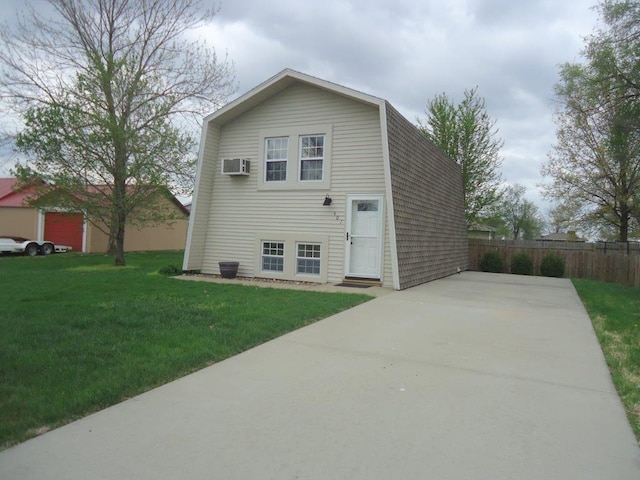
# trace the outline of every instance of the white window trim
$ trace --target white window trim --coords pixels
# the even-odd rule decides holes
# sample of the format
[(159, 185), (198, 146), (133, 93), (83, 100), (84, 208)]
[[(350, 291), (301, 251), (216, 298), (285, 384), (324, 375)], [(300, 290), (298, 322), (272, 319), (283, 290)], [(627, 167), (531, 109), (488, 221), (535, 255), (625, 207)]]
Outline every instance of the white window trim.
[[(286, 242), (282, 240), (260, 240), (260, 271), (267, 274), (279, 275), (283, 274), (286, 268), (286, 252), (287, 254)], [(282, 258), (283, 266), (283, 270), (265, 270), (263, 267), (263, 261), (265, 256), (270, 257)], [(264, 245), (267, 243), (271, 243), (282, 244), (283, 248), (283, 255), (264, 255)]]
[[(295, 267), (295, 271), (296, 275), (301, 276), (306, 276), (319, 277), (322, 273), (322, 267), (323, 251), (322, 244), (317, 242), (300, 241), (296, 241), (295, 246), (295, 258), (296, 262)], [(309, 259), (317, 261), (319, 266), (319, 272), (317, 273), (300, 272), (298, 269), (298, 260), (309, 260)], [(319, 247), (319, 257), (300, 257), (298, 254), (298, 247), (301, 245), (306, 245), (315, 246)]]
[[(257, 166), (258, 166), (257, 185), (257, 190), (329, 190), (331, 186), (331, 159), (333, 126), (329, 124), (298, 125), (278, 127), (259, 130), (259, 148)], [(316, 135), (324, 135), (323, 180), (310, 180), (300, 181), (300, 136), (313, 136)], [(266, 181), (266, 138), (289, 137), (289, 143), (286, 181)], [(298, 157), (298, 161), (294, 160)]]
[[(255, 233), (255, 245), (254, 256), (255, 260), (254, 271), (256, 276), (267, 278), (290, 280), (294, 281), (298, 280), (322, 283), (326, 283), (328, 279), (329, 257), (329, 235), (304, 232), (259, 231)], [(321, 249), (320, 266), (320, 275), (308, 274), (297, 274), (297, 244), (319, 244)], [(262, 248), (264, 242), (284, 243), (284, 272), (266, 271), (262, 271)]]
[[(270, 136), (264, 138), (264, 154), (262, 155), (264, 162), (263, 181), (268, 184), (285, 184), (289, 180), (290, 176), (289, 167), (290, 147), (291, 141), (290, 137), (281, 135), (279, 136)], [(267, 142), (271, 139), (287, 139), (287, 157), (284, 159), (267, 159)], [(267, 180), (267, 164), (276, 162), (285, 162), (285, 180)]]
[[(306, 134), (298, 136), (298, 142), (299, 146), (298, 151), (298, 181), (302, 183), (319, 183), (324, 182), (325, 174), (325, 154), (326, 134), (322, 133), (317, 133), (313, 134)], [(312, 157), (302, 158), (302, 142), (303, 138), (309, 138), (312, 137), (323, 137), (323, 148), (322, 146), (323, 154), (321, 157)], [(322, 160), (322, 178), (318, 180), (305, 180), (301, 178), (302, 174), (302, 161), (312, 161), (315, 160)]]

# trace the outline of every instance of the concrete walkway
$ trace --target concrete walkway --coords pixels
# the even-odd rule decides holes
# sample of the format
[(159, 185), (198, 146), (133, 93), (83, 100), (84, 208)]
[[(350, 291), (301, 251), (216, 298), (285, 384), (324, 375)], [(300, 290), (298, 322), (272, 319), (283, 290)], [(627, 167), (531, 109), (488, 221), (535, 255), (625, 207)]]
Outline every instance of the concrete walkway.
[(466, 272), (408, 290), (389, 294), (280, 338), (177, 381), (0, 453), (0, 479), (57, 479), (156, 479), (501, 479), (624, 480), (640, 478), (640, 451), (628, 424), (585, 310), (569, 280)]

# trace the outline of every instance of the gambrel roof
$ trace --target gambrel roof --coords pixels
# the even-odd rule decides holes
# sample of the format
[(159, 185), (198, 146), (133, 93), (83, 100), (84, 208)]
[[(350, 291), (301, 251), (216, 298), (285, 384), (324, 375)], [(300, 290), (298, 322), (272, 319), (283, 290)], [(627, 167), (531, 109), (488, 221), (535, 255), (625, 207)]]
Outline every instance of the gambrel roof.
[(245, 112), (250, 110), (266, 100), (296, 83), (301, 83), (310, 85), (350, 99), (381, 108), (385, 105), (385, 100), (365, 93), (324, 80), (290, 69), (286, 69), (257, 86), (210, 115), (204, 119), (205, 123), (213, 121), (215, 124), (222, 125)]
[[(185, 269), (200, 268), (207, 248), (204, 234), (212, 206), (214, 164), (217, 160), (217, 145), (228, 130), (223, 127), (244, 115), (251, 116), (252, 111), (261, 111), (261, 106), (287, 90), (303, 85), (370, 107), (377, 112), (380, 140), (378, 147), (384, 173), (386, 212), (388, 223), (388, 235), (393, 288), (401, 289), (454, 273), (459, 269), (465, 269), (468, 261), (467, 231), (464, 213), (461, 167), (441, 151), (414, 125), (404, 117), (387, 100), (290, 69), (285, 69), (211, 114), (204, 118), (199, 157), (196, 190), (193, 201), (194, 218), (190, 226), (185, 257)], [(269, 118), (261, 118), (264, 128), (269, 127)], [(296, 111), (296, 103), (286, 106)], [(195, 241), (193, 231), (199, 229)], [(312, 114), (307, 121), (314, 122)]]

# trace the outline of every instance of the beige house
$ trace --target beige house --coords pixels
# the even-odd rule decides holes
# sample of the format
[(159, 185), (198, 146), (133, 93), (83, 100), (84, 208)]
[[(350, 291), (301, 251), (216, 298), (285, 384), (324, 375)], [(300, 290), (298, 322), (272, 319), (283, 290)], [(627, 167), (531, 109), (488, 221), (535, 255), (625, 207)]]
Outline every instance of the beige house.
[(209, 116), (204, 120), (197, 175), (183, 269), (217, 275), (219, 262), (238, 261), (240, 276), (336, 283), (357, 279), (400, 290), (466, 269), (468, 260), (467, 232), (463, 204), (461, 168), (439, 150), (385, 100), (291, 70), (285, 70)]
[[(38, 240), (48, 240), (58, 244), (71, 246), (75, 252), (96, 253), (106, 252), (108, 247), (108, 237), (99, 229), (86, 220), (82, 212), (72, 212), (53, 207), (41, 209), (28, 206), (28, 197), (33, 194), (33, 188), (18, 189), (16, 178), (0, 178), (0, 235), (18, 236)], [(175, 197), (163, 199), (158, 207), (167, 209), (175, 219), (168, 224), (138, 228), (132, 224), (126, 226), (124, 251), (178, 250), (183, 249), (185, 245), (189, 213)]]

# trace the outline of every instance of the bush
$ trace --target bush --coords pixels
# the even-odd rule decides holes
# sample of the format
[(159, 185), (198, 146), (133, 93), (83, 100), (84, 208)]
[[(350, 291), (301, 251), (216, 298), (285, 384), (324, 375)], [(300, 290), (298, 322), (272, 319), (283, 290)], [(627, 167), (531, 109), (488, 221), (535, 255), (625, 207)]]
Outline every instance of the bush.
[(560, 255), (553, 253), (549, 253), (544, 256), (541, 262), (540, 268), (540, 272), (542, 276), (563, 278), (565, 269), (564, 260)]
[(530, 256), (524, 252), (520, 252), (512, 257), (511, 264), (511, 274), (528, 275), (533, 275), (533, 262)]
[(161, 267), (157, 272), (163, 275), (172, 276), (182, 275), (182, 270), (174, 265), (166, 265)]
[(480, 267), (483, 272), (501, 273), (503, 269), (503, 262), (501, 257), (498, 251), (494, 250), (488, 252), (483, 255), (481, 262)]

